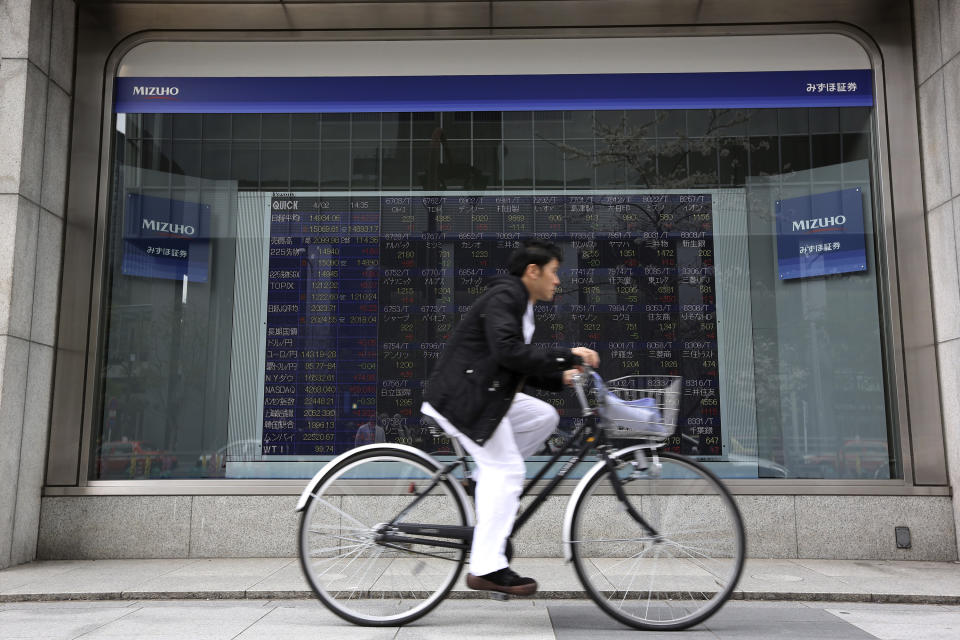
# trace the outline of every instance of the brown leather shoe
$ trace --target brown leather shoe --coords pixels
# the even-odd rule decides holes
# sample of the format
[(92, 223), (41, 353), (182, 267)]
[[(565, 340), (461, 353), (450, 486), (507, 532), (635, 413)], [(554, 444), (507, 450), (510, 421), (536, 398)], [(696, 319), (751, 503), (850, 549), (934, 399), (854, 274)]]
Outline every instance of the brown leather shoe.
[(528, 577), (522, 577), (508, 567), (506, 567), (497, 571), (480, 576), (476, 576), (471, 573), (467, 575), (466, 584), (470, 589), (493, 591), (516, 596), (529, 596), (536, 593), (538, 586), (536, 581)]

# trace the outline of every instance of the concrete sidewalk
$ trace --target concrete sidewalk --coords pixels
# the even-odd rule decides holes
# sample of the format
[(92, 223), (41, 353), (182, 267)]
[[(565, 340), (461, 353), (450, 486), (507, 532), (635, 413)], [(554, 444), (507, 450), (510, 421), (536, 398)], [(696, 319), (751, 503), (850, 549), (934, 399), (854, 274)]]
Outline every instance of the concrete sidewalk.
[[(296, 599), (313, 597), (302, 575), (298, 559), (285, 558), (241, 558), (237, 559), (157, 559), (45, 561), (29, 563), (0, 571), (0, 602), (72, 600), (218, 599)], [(948, 604), (960, 605), (960, 563), (946, 562), (748, 559), (734, 599)], [(536, 578), (541, 585), (537, 597), (543, 599), (585, 598), (573, 567), (555, 558), (517, 558), (512, 565), (519, 573)], [(451, 598), (485, 598), (486, 594), (467, 589), (461, 576)]]

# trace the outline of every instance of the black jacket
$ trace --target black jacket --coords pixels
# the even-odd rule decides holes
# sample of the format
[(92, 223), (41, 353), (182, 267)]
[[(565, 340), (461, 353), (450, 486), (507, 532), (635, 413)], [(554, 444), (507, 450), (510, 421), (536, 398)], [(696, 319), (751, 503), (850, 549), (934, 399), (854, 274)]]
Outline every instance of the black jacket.
[(509, 409), (515, 394), (525, 384), (545, 389), (558, 391), (562, 389), (562, 372), (582, 362), (568, 349), (546, 349), (524, 343), (522, 321), (529, 299), (527, 291), (520, 278), (515, 276), (502, 276), (491, 281), (487, 289), (475, 302), (457, 326), (440, 359), (431, 374), (424, 391), (424, 399), (460, 431), (481, 445), (488, 439)]

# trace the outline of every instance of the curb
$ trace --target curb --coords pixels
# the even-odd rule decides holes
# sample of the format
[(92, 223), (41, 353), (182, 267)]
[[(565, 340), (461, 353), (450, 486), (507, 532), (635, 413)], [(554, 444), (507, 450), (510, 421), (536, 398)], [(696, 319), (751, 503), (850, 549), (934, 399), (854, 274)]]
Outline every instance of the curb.
[[(279, 600), (312, 599), (316, 596), (310, 591), (296, 590), (224, 590), (220, 591), (187, 592), (173, 591), (139, 592), (119, 591), (0, 594), (0, 603), (75, 601), (195, 600)], [(960, 595), (865, 593), (803, 592), (753, 592), (735, 591), (729, 600), (742, 601), (772, 601), (855, 602), (889, 604), (917, 604), (960, 605)], [(551, 600), (587, 599), (586, 593), (578, 590), (543, 590), (530, 599)], [(485, 592), (462, 590), (450, 591), (448, 599), (465, 600), (487, 599), (491, 596)], [(388, 592), (375, 595), (390, 596)]]

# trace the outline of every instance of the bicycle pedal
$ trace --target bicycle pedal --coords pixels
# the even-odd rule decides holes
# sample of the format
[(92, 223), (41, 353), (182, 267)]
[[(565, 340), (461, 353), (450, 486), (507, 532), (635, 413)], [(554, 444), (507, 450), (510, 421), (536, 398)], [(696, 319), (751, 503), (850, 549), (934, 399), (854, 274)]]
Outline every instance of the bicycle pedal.
[(490, 591), (486, 593), (488, 594), (488, 598), (499, 601), (504, 602), (510, 599), (510, 595), (503, 593), (494, 591)]

